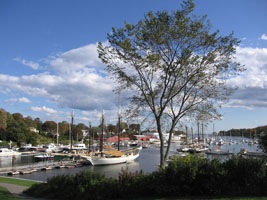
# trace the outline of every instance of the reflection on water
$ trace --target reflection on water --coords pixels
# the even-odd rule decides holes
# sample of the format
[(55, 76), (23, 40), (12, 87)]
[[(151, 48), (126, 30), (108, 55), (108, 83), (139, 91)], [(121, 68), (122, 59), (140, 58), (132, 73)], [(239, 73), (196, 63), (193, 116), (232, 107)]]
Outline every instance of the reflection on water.
[[(16, 177), (22, 178), (42, 181), (46, 181), (47, 179), (56, 175), (70, 174), (73, 175), (80, 171), (94, 171), (103, 174), (107, 177), (117, 177), (119, 173), (122, 169), (126, 169), (131, 172), (134, 172), (142, 170), (145, 173), (149, 173), (154, 171), (158, 169), (158, 165), (160, 161), (160, 157), (159, 148), (154, 147), (152, 148), (142, 150), (138, 159), (134, 162), (126, 164), (122, 164), (105, 166), (86, 166), (78, 168), (68, 169), (65, 168), (49, 170), (50, 171), (39, 171), (31, 174), (23, 175), (17, 175)], [(220, 147), (223, 150), (229, 150), (230, 152), (237, 153), (239, 152), (241, 148), (245, 148), (251, 151), (258, 149), (257, 145), (249, 145), (245, 143), (241, 143), (243, 138), (239, 137), (222, 137), (226, 142), (226, 144)], [(14, 166), (27, 165), (34, 166), (34, 161), (33, 156), (23, 156), (17, 157), (14, 161), (11, 157), (7, 159), (7, 157), (0, 160), (0, 167), (7, 167)], [(169, 156), (175, 154), (178, 147), (178, 143), (172, 143)], [(232, 156), (225, 156), (207, 155), (211, 159), (216, 157), (223, 160), (228, 158)], [(238, 143), (230, 145), (227, 141), (231, 140), (230, 139), (234, 140)]]
[(6, 156), (0, 157), (0, 167), (2, 168), (6, 167), (15, 166), (19, 165), (21, 162), (21, 157), (20, 155), (18, 156)]

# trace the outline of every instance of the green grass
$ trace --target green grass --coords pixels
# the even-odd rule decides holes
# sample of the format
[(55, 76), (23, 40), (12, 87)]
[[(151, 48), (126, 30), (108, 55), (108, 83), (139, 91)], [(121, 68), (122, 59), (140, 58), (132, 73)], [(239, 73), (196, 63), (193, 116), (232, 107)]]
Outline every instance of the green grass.
[(0, 177), (0, 182), (5, 183), (13, 184), (23, 186), (29, 187), (33, 185), (33, 184), (37, 184), (38, 182), (27, 180), (16, 179), (7, 177)]
[(22, 200), (23, 198), (16, 197), (11, 194), (6, 188), (0, 187), (0, 199), (3, 200)]
[(194, 197), (190, 198), (139, 198), (135, 200), (267, 200), (267, 197), (225, 197), (221, 198), (205, 197)]

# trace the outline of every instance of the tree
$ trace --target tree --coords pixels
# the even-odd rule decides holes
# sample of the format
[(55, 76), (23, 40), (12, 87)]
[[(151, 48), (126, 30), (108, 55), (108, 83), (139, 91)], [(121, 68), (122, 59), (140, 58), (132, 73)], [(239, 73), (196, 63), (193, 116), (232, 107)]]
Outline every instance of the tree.
[(139, 134), (140, 132), (140, 124), (130, 124), (129, 126), (129, 130), (133, 133), (135, 134)]
[(73, 126), (73, 138), (78, 141), (79, 140), (83, 139), (83, 135), (82, 130), (86, 130), (89, 128), (85, 126), (85, 125), (81, 123), (77, 124), (79, 125)]
[(267, 133), (262, 132), (260, 136), (260, 141), (259, 139), (260, 144), (259, 142), (260, 146), (260, 147), (263, 151), (263, 152), (267, 153)]
[(17, 121), (24, 121), (23, 115), (19, 113), (15, 113), (11, 115), (13, 116), (13, 118)]
[(34, 121), (35, 122), (37, 126), (37, 130), (42, 131), (42, 124), (43, 124), (41, 120), (39, 119), (41, 118), (35, 118)]
[(69, 136), (69, 123), (65, 121), (63, 121), (58, 124), (59, 128), (59, 133), (60, 135), (64, 135)]
[(24, 121), (28, 127), (28, 128), (33, 127), (33, 128), (37, 128), (37, 123), (31, 118), (33, 117), (27, 116), (29, 117), (25, 117), (24, 120)]
[[(166, 11), (148, 12), (136, 25), (126, 23), (123, 28), (112, 28), (112, 32), (107, 35), (108, 43), (103, 44), (99, 42), (98, 47), (99, 58), (107, 65), (107, 71), (118, 84), (118, 89), (124, 89), (132, 92), (131, 101), (128, 111), (128, 116), (132, 117), (136, 117), (141, 115), (152, 116), (155, 122), (161, 143), (160, 150), (160, 166), (164, 167), (165, 161), (168, 156), (172, 134), (175, 127), (180, 120), (185, 116), (195, 116), (201, 113), (205, 113), (212, 117), (218, 117), (218, 113), (216, 108), (217, 102), (225, 100), (230, 95), (232, 90), (225, 85), (226, 80), (238, 74), (241, 70), (240, 65), (234, 61), (234, 57), (235, 49), (239, 42), (232, 34), (225, 36), (219, 36), (219, 31), (211, 32), (209, 23), (206, 16), (196, 16), (193, 14), (194, 4), (191, 0), (181, 3), (181, 9), (170, 13)], [(163, 137), (162, 133), (163, 129), (168, 130), (169, 134), (168, 146), (164, 152)]]
[(42, 126), (42, 130), (47, 132), (51, 134), (52, 136), (56, 134), (57, 127), (57, 123), (53, 121), (47, 121), (45, 122), (44, 122)]
[(117, 132), (117, 126), (110, 124), (108, 124), (107, 129), (108, 132), (112, 135), (116, 134)]
[[(125, 132), (128, 128), (128, 124), (126, 122), (122, 122), (121, 120), (120, 127), (121, 131), (125, 130)], [(118, 124), (117, 125), (118, 127)]]
[(0, 109), (0, 130), (5, 130), (7, 126), (6, 119), (7, 121), (7, 114), (5, 110), (4, 109)]

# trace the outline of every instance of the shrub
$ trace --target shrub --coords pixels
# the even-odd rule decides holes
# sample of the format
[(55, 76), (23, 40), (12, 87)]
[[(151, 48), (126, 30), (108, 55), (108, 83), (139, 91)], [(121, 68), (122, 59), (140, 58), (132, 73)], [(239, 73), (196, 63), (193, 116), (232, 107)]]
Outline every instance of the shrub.
[(266, 167), (263, 160), (250, 158), (245, 158), (233, 156), (232, 159), (227, 160), (223, 165), (226, 171), (225, 178), (225, 183), (224, 189), (225, 187), (224, 193), (231, 195), (262, 195), (266, 194), (266, 185), (263, 184), (267, 177), (266, 174)]
[(234, 196), (267, 195), (266, 184), (267, 186), (267, 168), (263, 160), (253, 159), (247, 159), (234, 156), (230, 159), (224, 162), (216, 159), (211, 161), (205, 158), (194, 155), (177, 158), (170, 162), (168, 166), (164, 169), (159, 170), (150, 174), (145, 175), (142, 171), (133, 173), (123, 170), (119, 175), (119, 179), (106, 178), (102, 175), (92, 172), (82, 172), (78, 173), (74, 176), (68, 175), (62, 175), (51, 178), (45, 183), (34, 185), (25, 192), (28, 194), (37, 197), (51, 198), (68, 200), (69, 199), (91, 200), (96, 199), (114, 199), (123, 198), (125, 199), (152, 196), (157, 197), (163, 197), (174, 196), (178, 197), (193, 196)]

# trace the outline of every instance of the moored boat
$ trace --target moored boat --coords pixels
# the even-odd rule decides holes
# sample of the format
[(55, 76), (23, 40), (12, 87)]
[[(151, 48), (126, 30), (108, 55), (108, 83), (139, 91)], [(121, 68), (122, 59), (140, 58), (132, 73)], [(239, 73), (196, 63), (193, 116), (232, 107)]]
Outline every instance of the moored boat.
[(14, 156), (18, 156), (22, 154), (19, 152), (13, 151), (12, 149), (4, 148), (0, 148), (0, 157)]
[(243, 148), (242, 148), (238, 154), (241, 155), (249, 156), (256, 157), (266, 157), (267, 155), (267, 154), (261, 151), (248, 151), (247, 149)]
[(42, 154), (34, 156), (34, 159), (38, 161), (51, 160), (55, 159), (54, 158), (54, 156), (53, 155), (45, 154)]
[(88, 161), (93, 165), (112, 165), (116, 164), (127, 163), (132, 162), (139, 157), (139, 149), (137, 153), (131, 152), (130, 154), (129, 152), (125, 153), (120, 151), (114, 150), (110, 150), (112, 151), (108, 151), (101, 153), (103, 154), (99, 153), (92, 156), (81, 156), (84, 158)]
[(205, 152), (206, 154), (219, 155), (227, 155), (232, 154), (228, 151), (230, 150), (226, 151), (219, 149), (211, 149)]
[[(103, 150), (104, 130), (104, 113), (102, 113), (101, 133), (100, 142), (100, 151), (98, 152), (96, 152), (90, 156), (84, 155), (85, 156), (81, 156), (88, 161), (93, 165), (111, 165), (123, 163), (127, 163), (132, 162), (139, 157), (139, 151), (143, 148), (141, 147), (137, 148), (128, 150), (122, 151), (119, 150), (119, 138), (118, 141), (118, 150), (111, 149), (106, 151)], [(119, 123), (120, 121), (120, 111), (119, 113)]]

